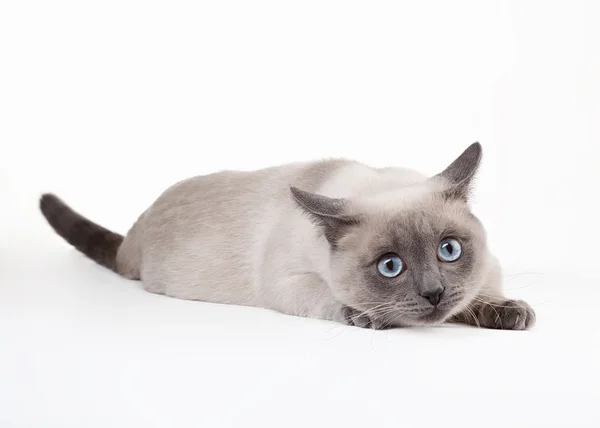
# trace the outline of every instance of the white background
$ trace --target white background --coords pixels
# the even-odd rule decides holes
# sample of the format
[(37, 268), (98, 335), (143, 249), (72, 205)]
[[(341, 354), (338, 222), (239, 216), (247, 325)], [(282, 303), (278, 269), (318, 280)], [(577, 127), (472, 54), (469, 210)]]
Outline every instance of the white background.
[[(600, 426), (598, 386), (600, 358), (597, 328), (600, 152), (600, 3), (593, 1), (203, 1), (7, 1), (0, 3), (0, 280), (0, 427), (350, 426)], [(485, 151), (474, 208), (487, 227), (492, 247), (506, 267), (509, 296), (527, 299), (538, 312), (538, 325), (530, 332), (494, 332), (461, 327), (372, 332), (279, 315), (267, 311), (180, 301), (142, 292), (140, 285), (120, 278), (84, 259), (54, 235), (37, 211), (39, 193), (53, 191), (80, 212), (122, 234), (161, 191), (179, 179), (223, 169), (252, 169), (297, 160), (343, 155), (377, 166), (407, 166), (436, 174), (473, 141), (481, 141)]]

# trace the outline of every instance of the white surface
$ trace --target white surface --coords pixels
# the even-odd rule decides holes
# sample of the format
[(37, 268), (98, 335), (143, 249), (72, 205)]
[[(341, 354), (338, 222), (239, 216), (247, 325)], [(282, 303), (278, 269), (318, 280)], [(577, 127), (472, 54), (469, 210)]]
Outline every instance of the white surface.
[[(146, 2), (125, 0), (91, 3), (61, 0), (50, 2), (20, 0), (0, 3), (0, 297), (0, 427), (197, 427), (466, 426), (599, 427), (598, 249), (598, 189), (600, 182), (600, 2), (583, 1), (294, 2)], [(483, 143), (485, 157), (476, 193), (476, 211), (488, 228), (492, 246), (507, 267), (509, 295), (528, 300), (538, 313), (538, 325), (531, 332), (503, 332), (457, 327), (371, 332), (254, 309), (180, 301), (142, 292), (140, 284), (121, 279), (79, 256), (54, 235), (38, 213), (37, 198), (42, 191), (54, 191), (79, 211), (109, 228), (123, 233), (164, 188), (181, 178), (222, 169), (250, 169), (284, 162), (328, 156), (345, 156), (376, 165), (404, 165), (436, 173), (473, 141)]]
[(495, 331), (455, 326), (377, 332), (277, 314), (271, 311), (177, 300), (144, 292), (139, 283), (122, 279), (88, 261), (55, 239), (37, 218), (26, 221), (32, 234), (39, 235), (35, 245), (23, 245), (3, 254), (3, 283), (0, 301), (0, 427), (224, 427), (439, 426), (598, 427), (598, 383), (599, 339), (594, 305), (600, 297), (596, 280), (559, 275), (522, 274), (508, 278), (509, 295), (528, 300), (538, 313), (538, 327), (528, 332)]

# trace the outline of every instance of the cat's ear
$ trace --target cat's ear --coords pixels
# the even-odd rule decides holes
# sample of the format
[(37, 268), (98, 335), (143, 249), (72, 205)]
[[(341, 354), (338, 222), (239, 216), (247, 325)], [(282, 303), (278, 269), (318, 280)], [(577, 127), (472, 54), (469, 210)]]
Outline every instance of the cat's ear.
[(480, 143), (477, 142), (472, 144), (444, 170), (435, 176), (437, 178), (442, 177), (449, 186), (444, 191), (445, 196), (452, 199), (459, 199), (466, 202), (469, 198), (473, 179), (476, 174), (482, 158), (482, 148)]
[(321, 227), (328, 242), (335, 248), (340, 238), (347, 232), (349, 227), (358, 224), (358, 217), (347, 213), (349, 203), (346, 199), (336, 198), (331, 198), (302, 190), (294, 186), (290, 186), (290, 190), (293, 198), (300, 207), (311, 219), (315, 224)]

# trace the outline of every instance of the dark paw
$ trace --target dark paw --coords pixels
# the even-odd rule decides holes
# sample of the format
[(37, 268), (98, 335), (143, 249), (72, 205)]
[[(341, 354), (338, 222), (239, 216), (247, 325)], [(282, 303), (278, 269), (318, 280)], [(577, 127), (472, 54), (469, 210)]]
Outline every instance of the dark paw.
[(534, 326), (536, 318), (535, 312), (526, 302), (519, 300), (507, 300), (502, 302), (486, 303), (477, 309), (479, 321), (482, 327), (507, 330), (526, 330)]
[(386, 328), (380, 320), (371, 318), (363, 312), (354, 309), (350, 307), (344, 306), (342, 309), (342, 317), (344, 321), (347, 325), (363, 328), (373, 329), (378, 330)]

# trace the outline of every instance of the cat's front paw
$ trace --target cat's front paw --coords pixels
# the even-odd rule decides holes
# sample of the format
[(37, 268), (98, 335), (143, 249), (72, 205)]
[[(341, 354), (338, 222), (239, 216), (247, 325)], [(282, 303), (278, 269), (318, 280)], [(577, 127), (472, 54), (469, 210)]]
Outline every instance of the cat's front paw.
[(529, 304), (521, 300), (509, 300), (485, 303), (478, 310), (478, 317), (481, 325), (488, 328), (508, 330), (526, 330), (534, 326), (536, 319), (536, 314)]
[(347, 306), (343, 306), (341, 310), (342, 318), (343, 322), (348, 325), (357, 327), (364, 328), (379, 330), (385, 328), (384, 323), (377, 319), (372, 318), (365, 314), (365, 313)]

